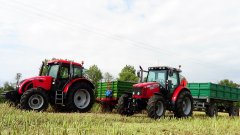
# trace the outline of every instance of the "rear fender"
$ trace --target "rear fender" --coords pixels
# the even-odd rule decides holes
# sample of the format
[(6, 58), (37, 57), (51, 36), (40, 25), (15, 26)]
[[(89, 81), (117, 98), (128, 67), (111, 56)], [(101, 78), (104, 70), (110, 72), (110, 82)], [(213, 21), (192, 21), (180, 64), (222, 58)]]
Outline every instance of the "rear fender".
[(172, 100), (172, 102), (174, 105), (179, 95), (182, 91), (189, 91), (189, 92), (191, 91), (187, 88), (182, 86), (180, 86), (177, 88), (176, 89), (173, 94), (172, 97), (171, 102)]
[(63, 92), (66, 93), (68, 93), (69, 89), (76, 84), (82, 82), (89, 84), (92, 89), (94, 89), (95, 88), (93, 84), (88, 80), (84, 78), (78, 78), (76, 79), (75, 79), (69, 82), (65, 87)]

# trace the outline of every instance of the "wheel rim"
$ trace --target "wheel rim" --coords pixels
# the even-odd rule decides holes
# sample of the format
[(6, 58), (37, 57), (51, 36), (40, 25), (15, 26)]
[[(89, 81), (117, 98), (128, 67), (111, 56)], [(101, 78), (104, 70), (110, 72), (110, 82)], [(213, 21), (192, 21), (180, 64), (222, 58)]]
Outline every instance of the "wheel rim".
[(190, 114), (192, 106), (191, 105), (191, 101), (189, 97), (185, 97), (185, 100), (184, 98), (182, 108), (185, 115), (186, 115)]
[(75, 104), (77, 108), (82, 109), (86, 108), (89, 104), (90, 102), (90, 95), (88, 91), (84, 89), (80, 89), (82, 90), (77, 90), (74, 95), (74, 104)]
[(160, 117), (161, 116), (163, 115), (164, 109), (163, 103), (160, 101), (158, 103), (157, 101), (156, 110), (156, 115)]
[(28, 101), (28, 104), (30, 108), (35, 110), (39, 109), (43, 106), (44, 102), (44, 100), (42, 96), (38, 94), (35, 94), (31, 96)]

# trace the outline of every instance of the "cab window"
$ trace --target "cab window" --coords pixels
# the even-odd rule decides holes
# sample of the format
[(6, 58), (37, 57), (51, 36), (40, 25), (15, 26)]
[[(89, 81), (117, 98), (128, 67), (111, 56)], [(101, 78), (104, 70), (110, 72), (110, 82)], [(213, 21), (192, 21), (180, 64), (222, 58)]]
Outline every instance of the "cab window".
[(74, 78), (82, 77), (82, 67), (78, 66), (74, 66), (73, 68), (74, 72), (73, 70), (74, 74), (73, 72), (74, 75)]
[(57, 78), (58, 71), (59, 67), (59, 65), (51, 65), (47, 67), (49, 68), (48, 75), (54, 77), (52, 78)]
[(147, 82), (156, 82), (160, 83), (163, 87), (165, 87), (166, 77), (166, 70), (151, 70), (153, 71), (149, 71), (148, 75)]
[(59, 73), (59, 78), (64, 79), (70, 78), (69, 77), (69, 67), (67, 66), (62, 66)]
[(172, 88), (174, 89), (179, 85), (178, 78), (178, 73), (177, 72), (173, 72), (173, 75), (172, 76), (168, 76), (168, 80), (171, 80), (172, 82)]

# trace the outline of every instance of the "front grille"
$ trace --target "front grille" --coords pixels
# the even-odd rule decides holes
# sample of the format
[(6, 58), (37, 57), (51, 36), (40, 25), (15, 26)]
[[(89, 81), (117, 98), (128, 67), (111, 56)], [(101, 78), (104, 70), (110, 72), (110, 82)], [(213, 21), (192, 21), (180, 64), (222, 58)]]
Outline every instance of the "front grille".
[(141, 95), (142, 93), (142, 87), (134, 87), (133, 90), (133, 94), (136, 95)]

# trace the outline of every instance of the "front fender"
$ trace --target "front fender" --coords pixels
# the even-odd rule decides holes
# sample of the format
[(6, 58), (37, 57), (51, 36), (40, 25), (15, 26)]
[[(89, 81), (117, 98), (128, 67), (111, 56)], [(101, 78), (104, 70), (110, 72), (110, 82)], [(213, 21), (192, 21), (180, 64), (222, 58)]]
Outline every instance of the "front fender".
[(33, 85), (33, 83), (34, 82), (30, 81), (25, 80), (22, 84), (20, 84), (18, 91), (18, 92), (20, 95), (24, 93), (28, 88), (30, 85)]

